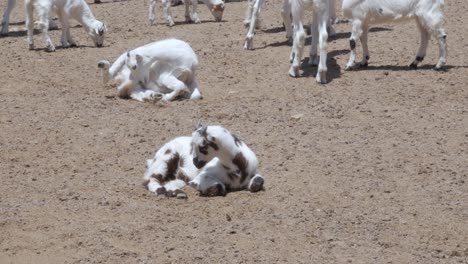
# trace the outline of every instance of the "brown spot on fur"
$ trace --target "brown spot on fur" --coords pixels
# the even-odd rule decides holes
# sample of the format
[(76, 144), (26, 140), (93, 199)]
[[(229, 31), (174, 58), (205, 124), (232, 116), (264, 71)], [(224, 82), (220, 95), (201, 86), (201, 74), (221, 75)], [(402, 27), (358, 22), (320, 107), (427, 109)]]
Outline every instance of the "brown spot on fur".
[(239, 147), (241, 146), (242, 142), (235, 134), (231, 134), (234, 140), (236, 146)]
[(146, 180), (143, 182), (143, 186), (146, 188), (148, 188), (148, 183), (149, 185), (150, 180)]
[(164, 182), (163, 181), (163, 176), (160, 174), (155, 174), (151, 175), (151, 177), (152, 178), (159, 182), (160, 183)]
[(215, 151), (219, 150), (219, 148), (217, 144), (213, 142), (209, 142), (208, 145), (208, 146), (212, 147)]
[(243, 183), (247, 177), (248, 176), (247, 173), (248, 162), (242, 152), (239, 152), (234, 158), (232, 162), (239, 168), (241, 176), (240, 183)]
[(177, 153), (175, 153), (167, 162), (167, 169), (165, 177), (165, 180), (174, 180), (175, 178), (175, 174), (177, 170), (180, 158), (179, 154)]
[(167, 149), (164, 154), (168, 155), (169, 154), (171, 153), (171, 150), (169, 149)]
[(179, 162), (179, 168), (184, 166), (185, 164), (185, 159), (182, 157), (180, 157)]
[(185, 182), (186, 183), (187, 183), (191, 180), (190, 179), (186, 174), (181, 171), (179, 171), (176, 177), (176, 179), (179, 179)]

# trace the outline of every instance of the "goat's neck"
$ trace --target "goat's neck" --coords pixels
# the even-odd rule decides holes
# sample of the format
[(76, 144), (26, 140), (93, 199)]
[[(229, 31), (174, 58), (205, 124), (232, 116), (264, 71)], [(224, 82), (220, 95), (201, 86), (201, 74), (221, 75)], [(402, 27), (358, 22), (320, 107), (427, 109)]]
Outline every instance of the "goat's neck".
[(222, 151), (221, 150), (218, 156), (217, 156), (223, 165), (223, 166), (227, 168), (231, 171), (237, 170), (237, 165), (234, 164), (233, 161), (235, 159), (236, 155), (240, 153), (241, 149), (232, 141), (233, 142), (223, 142)]
[(78, 17), (74, 17), (77, 21), (81, 23), (87, 32), (90, 32), (93, 28), (93, 24), (96, 20), (91, 10), (87, 4), (86, 5), (86, 2), (81, 5), (79, 5), (76, 7), (75, 14), (79, 14)]

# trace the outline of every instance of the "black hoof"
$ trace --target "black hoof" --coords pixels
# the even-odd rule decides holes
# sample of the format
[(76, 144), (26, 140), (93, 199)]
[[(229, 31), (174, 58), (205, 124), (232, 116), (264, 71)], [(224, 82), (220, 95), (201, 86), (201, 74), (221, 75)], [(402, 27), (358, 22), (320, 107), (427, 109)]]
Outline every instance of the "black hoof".
[(167, 196), (167, 191), (165, 187), (161, 187), (157, 189), (156, 188), (156, 193), (159, 197), (160, 195), (163, 196)]
[(360, 68), (367, 68), (368, 67), (368, 63), (367, 62), (363, 64), (362, 63), (360, 64), (359, 65)]
[(416, 70), (417, 68), (417, 64), (415, 63), (411, 63), (409, 66), (410, 68)]
[(255, 178), (254, 178), (250, 186), (250, 191), (253, 192), (257, 192), (263, 189), (264, 179), (261, 177), (257, 177)]

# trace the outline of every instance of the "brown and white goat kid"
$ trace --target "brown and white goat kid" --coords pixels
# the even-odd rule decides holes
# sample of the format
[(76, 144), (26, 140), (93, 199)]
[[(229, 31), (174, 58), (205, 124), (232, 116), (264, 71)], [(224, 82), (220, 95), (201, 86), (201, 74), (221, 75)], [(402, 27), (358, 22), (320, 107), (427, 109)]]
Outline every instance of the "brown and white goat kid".
[(29, 49), (34, 49), (33, 34), (34, 25), (33, 20), (33, 14), (35, 9), (39, 17), (39, 21), (37, 23), (42, 30), (44, 42), (46, 43), (48, 51), (55, 51), (55, 47), (48, 34), (50, 13), (53, 11), (58, 15), (62, 28), (61, 43), (63, 48), (67, 48), (71, 46), (78, 46), (72, 38), (70, 34), (69, 17), (78, 21), (82, 25), (97, 47), (102, 47), (104, 40), (104, 36), (107, 30), (106, 26), (103, 22), (96, 20), (90, 8), (85, 0), (25, 0), (27, 33), (28, 37)]
[[(225, 6), (224, 0), (202, 0), (210, 11), (217, 22), (222, 20), (223, 13)], [(187, 22), (202, 23), (198, 16), (197, 12), (198, 0), (185, 0), (185, 21)], [(172, 0), (162, 0), (165, 19), (169, 27), (175, 24), (172, 18), (172, 15), (170, 9)], [(150, 25), (153, 25), (155, 20), (155, 13), (154, 15), (156, 5), (158, 0), (150, 0), (149, 17)], [(192, 4), (192, 12), (189, 11), (189, 5)]]
[(157, 151), (154, 158), (147, 161), (147, 169), (144, 175), (144, 184), (150, 192), (171, 197), (185, 198), (186, 194), (181, 189), (188, 184), (198, 190), (202, 195), (209, 196), (225, 195), (227, 191), (247, 189), (254, 193), (263, 189), (264, 179), (258, 172), (258, 162), (255, 154), (247, 145), (226, 129), (220, 126), (198, 126), (191, 137), (178, 137), (167, 143)]

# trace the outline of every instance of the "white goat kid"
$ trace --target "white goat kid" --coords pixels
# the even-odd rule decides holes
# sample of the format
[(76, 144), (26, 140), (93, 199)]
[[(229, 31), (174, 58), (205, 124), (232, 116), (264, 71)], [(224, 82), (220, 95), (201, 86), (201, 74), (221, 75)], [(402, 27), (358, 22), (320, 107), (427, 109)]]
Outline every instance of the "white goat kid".
[(446, 62), (447, 51), (446, 34), (443, 24), (444, 14), (443, 15), (444, 0), (396, 0), (392, 1), (382, 0), (343, 0), (342, 10), (345, 16), (352, 19), (352, 30), (350, 40), (351, 55), (346, 67), (347, 71), (356, 67), (356, 53), (355, 49), (357, 40), (360, 38), (363, 51), (363, 59), (358, 66), (364, 67), (368, 66), (369, 54), (367, 41), (368, 39), (368, 32), (370, 24), (394, 21), (398, 21), (414, 19), (420, 32), (421, 42), (414, 61), (409, 66), (416, 69), (418, 64), (423, 61), (426, 54), (428, 44), (431, 34), (437, 38), (439, 46), (439, 60), (435, 67), (436, 70), (441, 69)]
[(83, 25), (84, 28), (91, 38), (97, 47), (102, 47), (104, 40), (104, 36), (107, 30), (105, 25), (100, 21), (96, 20), (91, 10), (85, 0), (25, 0), (26, 14), (26, 21), (28, 36), (29, 48), (34, 50), (33, 33), (34, 26), (33, 23), (33, 14), (35, 9), (39, 17), (38, 23), (43, 33), (43, 39), (47, 46), (47, 51), (55, 51), (55, 47), (48, 34), (49, 23), (49, 19), (51, 11), (55, 11), (57, 14), (61, 23), (62, 28), (61, 43), (63, 48), (67, 48), (71, 46), (77, 46), (76, 42), (72, 39), (70, 33), (69, 18), (73, 18)]
[(257, 171), (258, 162), (256, 156), (249, 147), (226, 129), (220, 126), (205, 126), (196, 128), (191, 137), (178, 137), (167, 143), (156, 152), (154, 159), (147, 160), (147, 169), (144, 176), (144, 185), (153, 193), (184, 198), (185, 194), (181, 189), (187, 184), (197, 189), (202, 195), (211, 196), (225, 195), (227, 191), (247, 189), (254, 193), (263, 189), (264, 179)]
[[(9, 25), (10, 15), (16, 4), (16, 0), (8, 0), (6, 9), (5, 10), (3, 16), (2, 22), (2, 26), (0, 32), (0, 36), (4, 36), (8, 35), (9, 29)], [(50, 18), (49, 19), (49, 29), (56, 29), (58, 28), (55, 22)]]
[[(202, 0), (210, 11), (214, 17), (217, 22), (222, 20), (223, 13), (225, 6), (224, 0)], [(202, 23), (198, 16), (197, 12), (198, 0), (185, 0), (185, 21), (187, 22)], [(169, 27), (174, 25), (170, 9), (171, 5), (171, 0), (162, 0), (165, 20)], [(153, 25), (155, 21), (155, 8), (158, 0), (150, 0), (149, 15), (149, 20), (151, 25)], [(189, 6), (191, 2), (192, 6), (192, 12), (189, 11)]]
[(110, 66), (110, 62), (103, 60), (98, 63), (98, 67), (102, 69), (104, 84), (110, 79), (114, 77), (119, 84), (118, 89), (119, 97), (126, 98), (131, 98), (140, 101), (153, 101), (161, 99), (164, 101), (171, 101), (177, 98), (185, 98), (194, 100), (201, 99), (201, 95), (195, 77), (195, 72), (198, 65), (198, 57), (188, 43), (177, 39), (167, 39), (147, 44), (124, 53)]
[[(291, 0), (291, 4), (294, 32), (293, 45), (290, 58), (292, 64), (289, 71), (289, 75), (296, 78), (299, 74), (299, 70), (304, 48), (306, 35), (302, 22), (304, 11), (309, 8), (313, 8), (313, 19), (311, 27), (312, 39), (309, 61), (309, 65), (318, 65), (316, 81), (323, 84), (326, 83), (326, 77), (327, 67), (326, 63), (327, 59), (327, 51), (326, 51), (328, 35), (327, 30), (327, 24), (329, 20), (329, 4), (328, 0)], [(319, 46), (320, 52), (320, 58), (317, 54), (317, 45)]]

